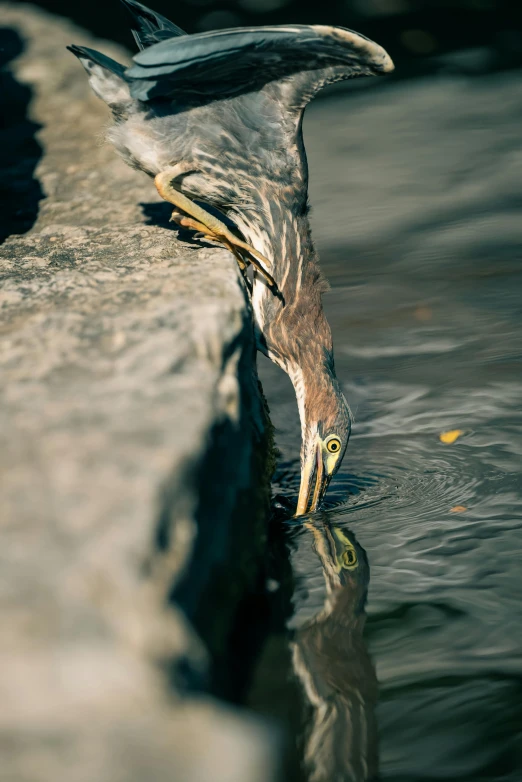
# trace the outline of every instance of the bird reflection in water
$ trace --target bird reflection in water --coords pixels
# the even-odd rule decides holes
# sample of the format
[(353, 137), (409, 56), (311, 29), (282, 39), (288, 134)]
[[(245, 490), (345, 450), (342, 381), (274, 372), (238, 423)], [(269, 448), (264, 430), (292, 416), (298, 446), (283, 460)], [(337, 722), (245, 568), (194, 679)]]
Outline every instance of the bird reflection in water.
[(351, 532), (328, 523), (325, 516), (318, 520), (306, 520), (298, 534), (292, 537), (290, 557), (297, 588), (294, 594), (294, 614), (288, 625), (294, 632), (292, 643), (292, 658), (293, 666), (311, 710), (306, 731), (304, 757), (308, 782), (359, 782), (376, 779), (378, 767), (377, 736), (375, 709), (377, 698), (377, 681), (375, 671), (363, 638), (366, 599), (369, 581), (369, 566), (366, 553)]

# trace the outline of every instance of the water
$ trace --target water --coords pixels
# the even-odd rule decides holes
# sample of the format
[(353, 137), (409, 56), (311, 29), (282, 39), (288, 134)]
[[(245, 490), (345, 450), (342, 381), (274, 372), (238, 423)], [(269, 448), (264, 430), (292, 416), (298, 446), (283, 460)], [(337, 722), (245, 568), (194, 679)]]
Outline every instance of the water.
[[(323, 510), (301, 523), (291, 520), (287, 508), (295, 506), (299, 482), (299, 428), (293, 390), (286, 376), (264, 359), (260, 366), (281, 453), (275, 486), (268, 636), (261, 649), (247, 701), (251, 708), (279, 719), (289, 738), (284, 780), (334, 782), (376, 778), (388, 782), (522, 780), (522, 623), (521, 619), (522, 467), (522, 185), (522, 75), (515, 72), (469, 80), (449, 76), (338, 97), (311, 106), (304, 128), (310, 161), (314, 230), (325, 272), (333, 287), (324, 302), (334, 335), (337, 371), (356, 418), (352, 438), (341, 470), (330, 489)], [(464, 433), (452, 444), (441, 443), (439, 433), (457, 428)]]

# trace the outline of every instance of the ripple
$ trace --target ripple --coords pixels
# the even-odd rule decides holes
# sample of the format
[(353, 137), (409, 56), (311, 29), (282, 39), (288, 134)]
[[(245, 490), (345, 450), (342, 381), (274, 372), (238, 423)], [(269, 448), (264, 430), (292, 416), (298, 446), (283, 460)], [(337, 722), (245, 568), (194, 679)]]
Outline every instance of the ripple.
[[(476, 497), (485, 476), (485, 470), (474, 456), (474, 452), (461, 443), (453, 447), (444, 446), (433, 436), (417, 437), (373, 438), (370, 444), (363, 438), (354, 438), (350, 453), (340, 471), (333, 481), (323, 506), (325, 510), (342, 509), (347, 515), (386, 502), (386, 510), (402, 510), (403, 518), (412, 517), (419, 521), (426, 517), (432, 518), (438, 515), (446, 517), (453, 507), (459, 505), (470, 509), (476, 502)], [(299, 464), (296, 460), (284, 462), (277, 473), (275, 483), (278, 492), (296, 497), (299, 489)], [(351, 460), (362, 451), (358, 466)], [(359, 468), (356, 474), (354, 466)]]
[(425, 341), (415, 344), (410, 344), (371, 346), (364, 347), (356, 346), (346, 346), (341, 349), (345, 355), (371, 359), (378, 358), (383, 358), (443, 353), (459, 349), (463, 346), (463, 341), (444, 339), (438, 339), (431, 341)]

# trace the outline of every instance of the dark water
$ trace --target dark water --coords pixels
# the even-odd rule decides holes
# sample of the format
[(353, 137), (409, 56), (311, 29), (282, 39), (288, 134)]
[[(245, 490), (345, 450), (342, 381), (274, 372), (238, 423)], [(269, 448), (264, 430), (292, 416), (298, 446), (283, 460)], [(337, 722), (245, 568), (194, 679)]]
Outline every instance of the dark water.
[[(305, 126), (310, 162), (315, 235), (332, 289), (324, 300), (334, 335), (337, 370), (356, 420), (343, 468), (332, 485), (323, 510), (298, 524), (276, 507), (295, 502), (299, 483), (299, 429), (293, 390), (287, 378), (266, 360), (260, 368), (282, 455), (275, 483), (275, 533), (271, 571), (271, 632), (261, 651), (248, 699), (255, 710), (278, 717), (290, 736), (284, 779), (335, 782), (379, 777), (387, 782), (522, 780), (522, 336), (522, 76), (515, 73), (471, 81), (448, 78), (363, 92), (313, 105)], [(464, 433), (452, 444), (442, 444), (438, 434), (457, 428)]]

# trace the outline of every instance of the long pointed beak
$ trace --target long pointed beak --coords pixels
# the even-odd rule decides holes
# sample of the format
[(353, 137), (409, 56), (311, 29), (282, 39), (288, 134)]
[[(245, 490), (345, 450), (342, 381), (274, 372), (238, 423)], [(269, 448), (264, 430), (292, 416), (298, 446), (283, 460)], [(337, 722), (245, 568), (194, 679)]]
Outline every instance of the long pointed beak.
[(321, 445), (318, 441), (314, 450), (305, 464), (302, 471), (300, 489), (297, 508), (295, 516), (300, 516), (307, 513), (314, 512), (318, 507), (326, 491), (329, 481), (329, 476), (325, 474), (323, 459), (322, 454)]

